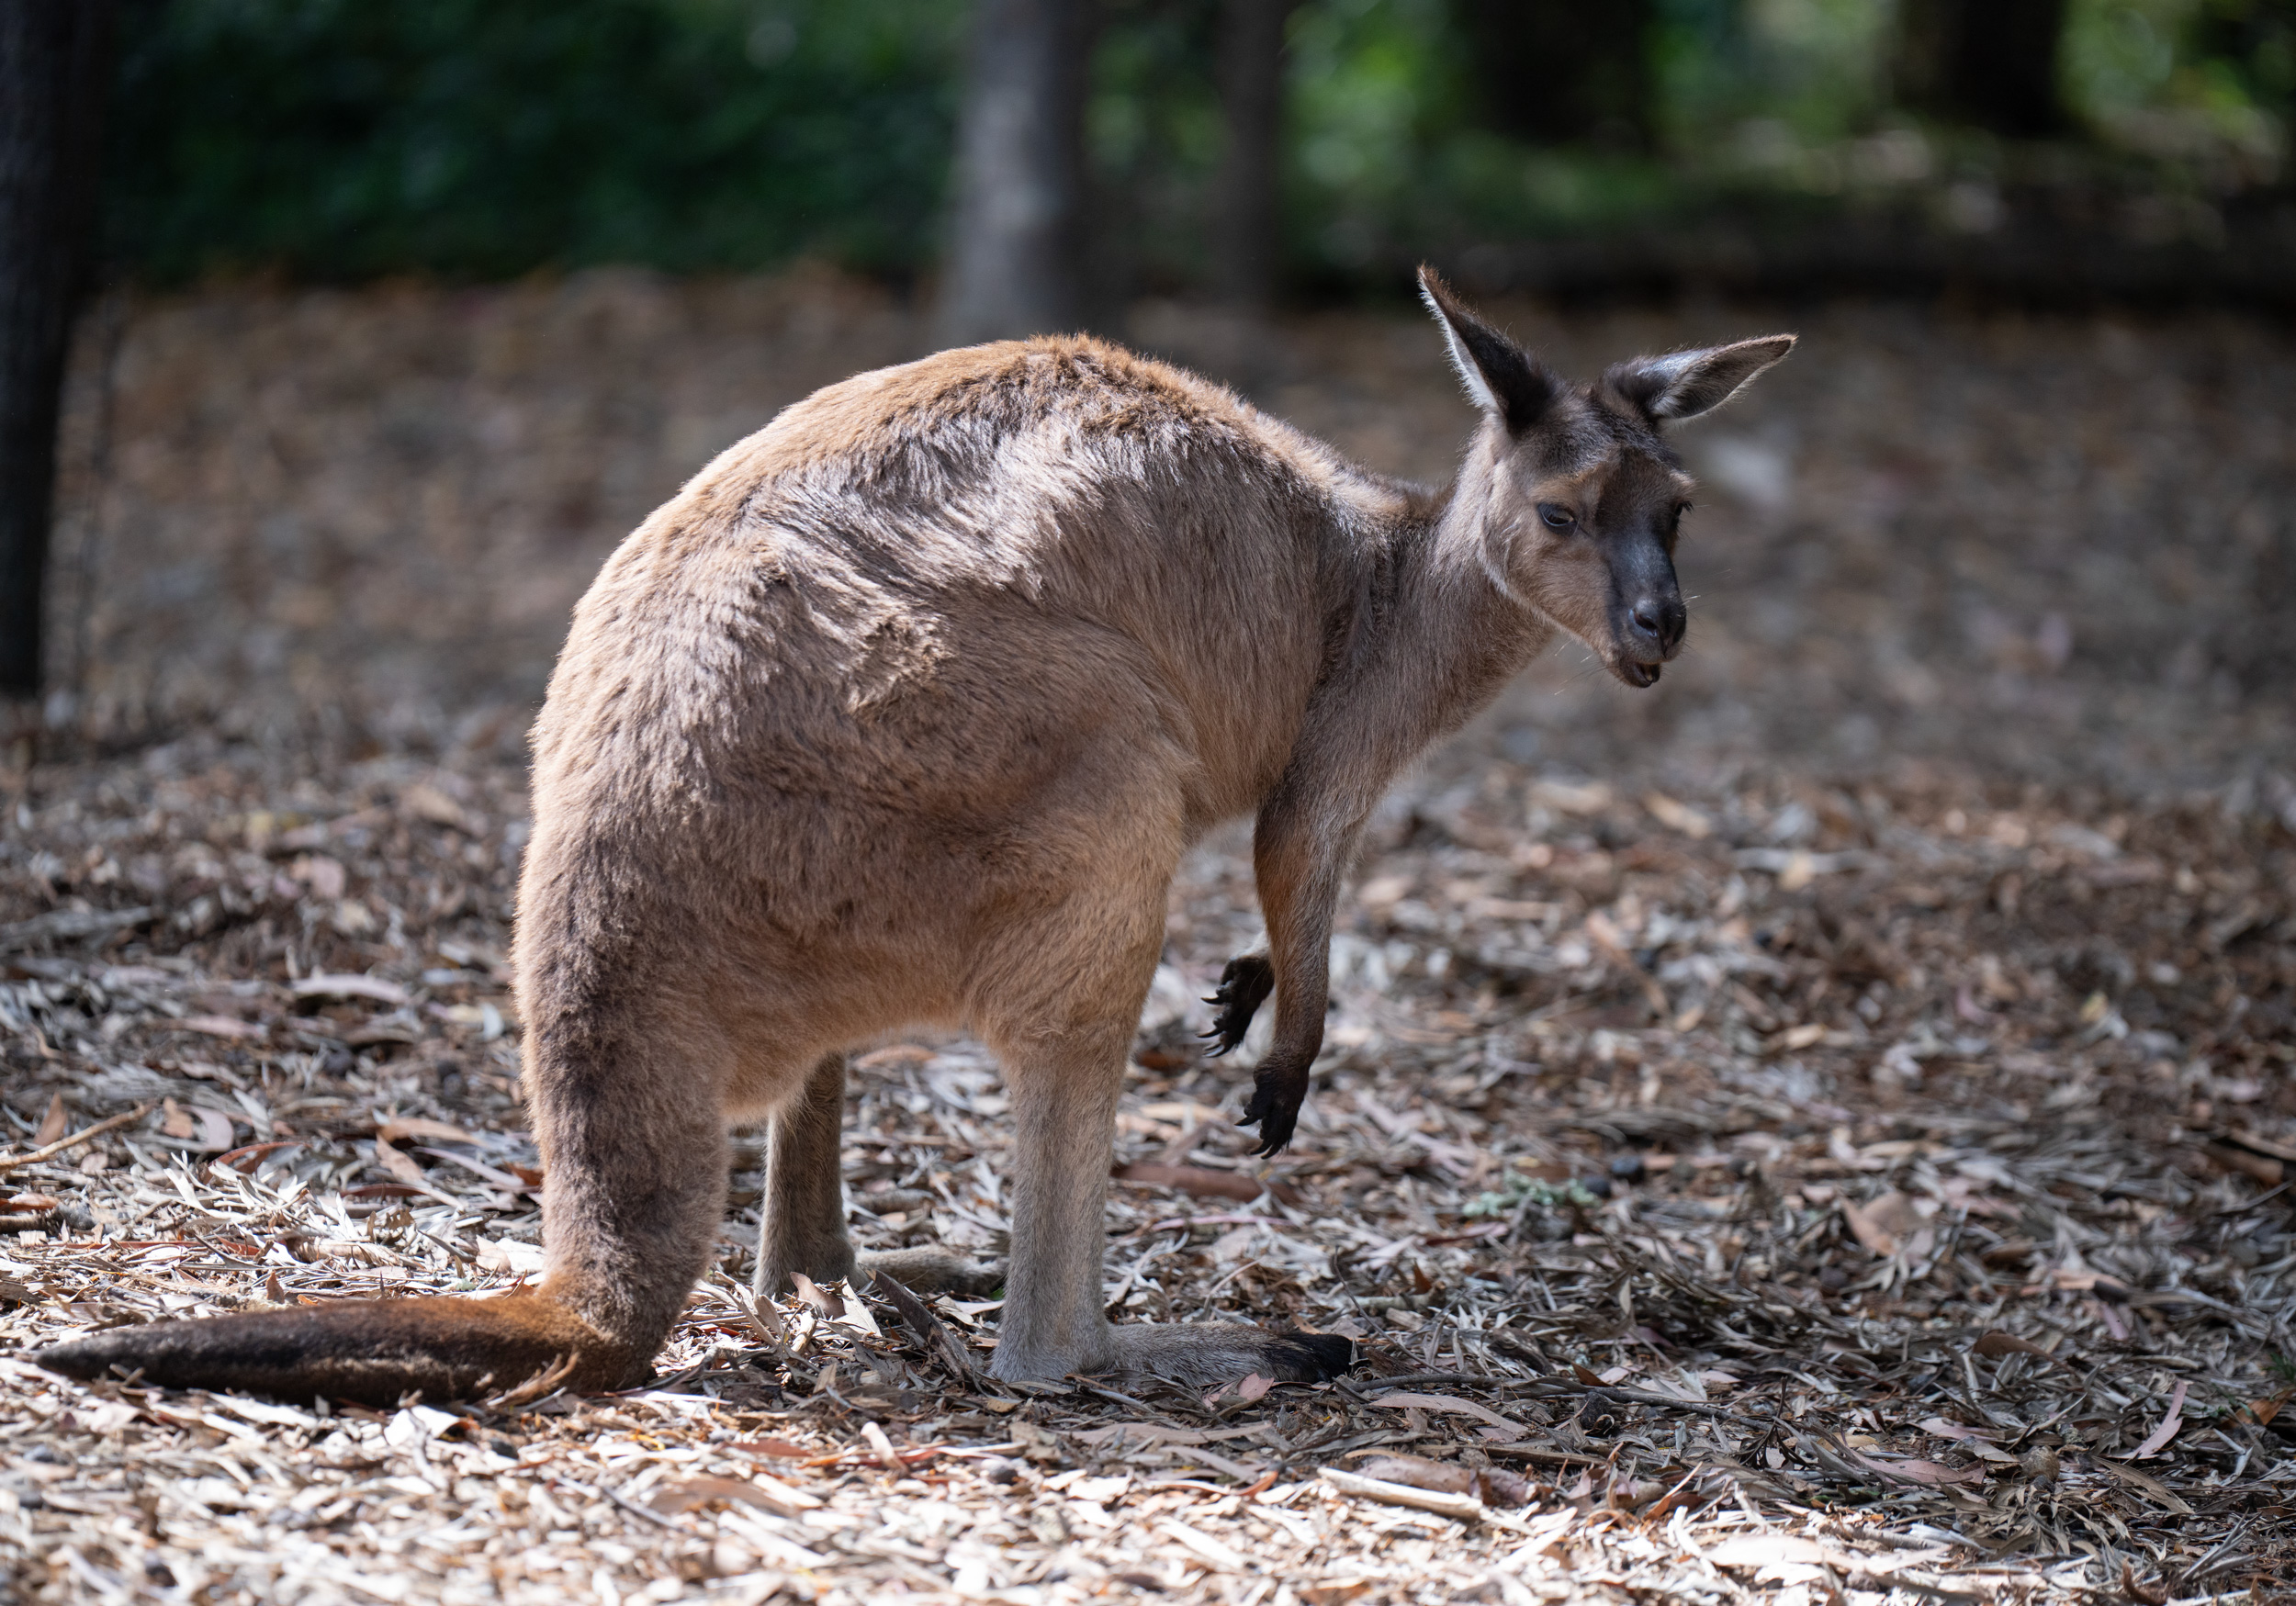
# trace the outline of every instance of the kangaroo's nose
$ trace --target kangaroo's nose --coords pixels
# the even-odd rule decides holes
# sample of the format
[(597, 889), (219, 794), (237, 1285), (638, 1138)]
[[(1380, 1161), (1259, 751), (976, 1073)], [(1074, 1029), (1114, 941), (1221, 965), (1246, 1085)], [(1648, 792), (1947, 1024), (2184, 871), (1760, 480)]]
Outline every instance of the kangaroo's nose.
[(1682, 640), (1686, 623), (1686, 611), (1678, 601), (1643, 598), (1630, 609), (1630, 620), (1637, 632), (1662, 652), (1671, 653)]

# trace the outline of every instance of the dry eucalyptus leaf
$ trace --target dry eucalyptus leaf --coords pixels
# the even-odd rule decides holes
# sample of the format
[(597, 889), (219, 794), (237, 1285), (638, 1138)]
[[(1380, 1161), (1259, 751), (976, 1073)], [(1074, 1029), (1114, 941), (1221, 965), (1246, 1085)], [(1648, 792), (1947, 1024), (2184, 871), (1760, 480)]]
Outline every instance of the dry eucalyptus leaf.
[(1988, 1358), (1996, 1358), (2015, 1353), (2030, 1354), (2053, 1363), (2058, 1359), (2052, 1352), (2032, 1341), (1998, 1330), (1992, 1330), (1982, 1334), (1970, 1347), (1970, 1353)]

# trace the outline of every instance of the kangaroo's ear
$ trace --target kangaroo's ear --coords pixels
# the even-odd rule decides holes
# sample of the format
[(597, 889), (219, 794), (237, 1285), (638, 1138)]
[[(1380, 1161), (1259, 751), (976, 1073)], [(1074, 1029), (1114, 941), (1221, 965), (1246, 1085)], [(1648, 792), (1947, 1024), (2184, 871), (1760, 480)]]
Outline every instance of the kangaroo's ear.
[(1469, 395), (1479, 407), (1499, 418), (1510, 432), (1519, 434), (1536, 424), (1558, 398), (1561, 387), (1558, 379), (1516, 343), (1469, 309), (1431, 266), (1418, 269), (1422, 296), (1444, 332), (1450, 357)]
[(1797, 343), (1795, 335), (1783, 334), (1741, 342), (1724, 346), (1637, 358), (1612, 367), (1604, 374), (1604, 383), (1653, 421), (1695, 417), (1718, 407), (1761, 373), (1783, 359)]

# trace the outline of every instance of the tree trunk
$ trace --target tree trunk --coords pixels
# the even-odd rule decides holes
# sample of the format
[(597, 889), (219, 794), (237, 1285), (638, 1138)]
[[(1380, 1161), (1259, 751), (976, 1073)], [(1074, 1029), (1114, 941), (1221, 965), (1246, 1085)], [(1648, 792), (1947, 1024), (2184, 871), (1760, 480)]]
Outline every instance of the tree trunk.
[(1249, 312), (1264, 312), (1273, 300), (1279, 263), (1279, 189), (1285, 28), (1295, 0), (1222, 0), (1217, 65), (1227, 142), (1217, 184), (1217, 236), (1213, 242), (1215, 285), (1222, 300)]
[(1093, 0), (979, 0), (957, 142), (953, 228), (940, 311), (940, 333), (950, 343), (965, 343), (1075, 328), (1085, 313), (1081, 253), (1084, 177), (1082, 123), (1087, 61), (1097, 15)]
[(1500, 132), (1544, 143), (1590, 141), (1615, 145), (1646, 144), (1649, 130), (1650, 74), (1648, 57), (1652, 0), (1454, 0), (1456, 14), (1472, 53), (1472, 68), (1485, 124)]
[(42, 603), (55, 480), (55, 453), (64, 365), (73, 309), (84, 280), (96, 208), (101, 109), (110, 53), (111, 0), (0, 0), (0, 695), (36, 696), (42, 679)]
[(2039, 138), (2061, 131), (2066, 121), (2057, 85), (2056, 61), (2066, 0), (1905, 0), (1898, 49), (1899, 97), (1912, 107), (2011, 138)]

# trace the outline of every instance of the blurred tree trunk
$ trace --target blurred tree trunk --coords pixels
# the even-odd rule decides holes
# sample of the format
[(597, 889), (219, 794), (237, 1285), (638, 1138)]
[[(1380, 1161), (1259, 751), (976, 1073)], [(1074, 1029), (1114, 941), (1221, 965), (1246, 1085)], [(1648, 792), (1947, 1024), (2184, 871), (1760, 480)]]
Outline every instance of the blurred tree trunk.
[(1216, 65), (1227, 140), (1218, 182), (1218, 232), (1213, 243), (1216, 288), (1223, 300), (1247, 311), (1263, 312), (1273, 300), (1279, 263), (1279, 190), (1285, 29), (1296, 0), (1222, 0)]
[(1646, 144), (1651, 125), (1649, 39), (1654, 0), (1455, 0), (1456, 15), (1470, 50), (1484, 119), (1496, 131), (1539, 142), (1594, 141), (1618, 145)]
[(111, 0), (0, 0), (0, 694), (29, 696), (39, 691), (42, 668), (42, 597), (52, 513), (61, 394), (73, 309), (84, 279), (96, 203), (101, 110), (110, 53)]
[(2057, 55), (2066, 0), (1905, 0), (1901, 15), (1897, 73), (1901, 98), (1909, 106), (2012, 138), (2036, 138), (2061, 131), (2066, 121), (2057, 84)]
[(954, 219), (939, 317), (941, 336), (952, 344), (1075, 328), (1083, 317), (1082, 229), (1084, 180), (1082, 126), (1087, 62), (1097, 18), (1094, 0), (979, 0), (957, 140)]

